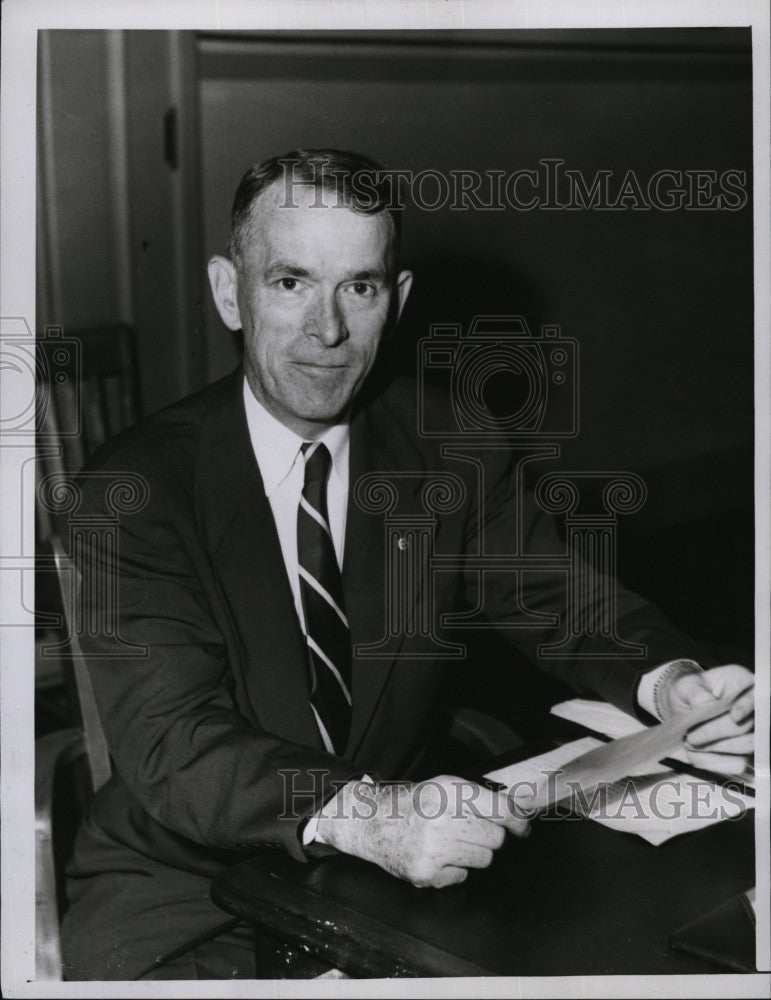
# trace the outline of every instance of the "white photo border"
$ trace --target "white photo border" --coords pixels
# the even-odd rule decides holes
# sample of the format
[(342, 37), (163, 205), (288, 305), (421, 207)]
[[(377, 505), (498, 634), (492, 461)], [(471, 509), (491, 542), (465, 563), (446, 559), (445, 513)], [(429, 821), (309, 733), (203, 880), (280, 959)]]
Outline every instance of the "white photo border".
[[(35, 331), (35, 180), (37, 31), (58, 28), (199, 30), (216, 31), (239, 30), (546, 28), (590, 28), (752, 26), (753, 58), (755, 355), (756, 653), (756, 763), (757, 783), (756, 834), (758, 967), (768, 969), (771, 922), (769, 911), (769, 828), (769, 678), (771, 579), (771, 338), (770, 245), (769, 10), (766, 0), (540, 0), (517, 5), (503, 0), (425, 0), (421, 4), (394, 0), (268, 0), (258, 4), (244, 0), (137, 0), (97, 5), (91, 0), (4, 0), (2, 7), (2, 55), (0, 175), (0, 317), (25, 317)], [(34, 983), (34, 838), (33, 765), (34, 761), (33, 688), (33, 629), (5, 628), (0, 636), (2, 763), (0, 790), (2, 809), (2, 991), (9, 997), (274, 996), (475, 996), (482, 990), (485, 996), (767, 996), (769, 975), (586, 977), (466, 980), (300, 981), (169, 983)], [(0, 493), (4, 528), (19, 496), (17, 462), (0, 464)], [(16, 620), (18, 593), (0, 572), (0, 622)], [(35, 550), (28, 522), (23, 551)]]

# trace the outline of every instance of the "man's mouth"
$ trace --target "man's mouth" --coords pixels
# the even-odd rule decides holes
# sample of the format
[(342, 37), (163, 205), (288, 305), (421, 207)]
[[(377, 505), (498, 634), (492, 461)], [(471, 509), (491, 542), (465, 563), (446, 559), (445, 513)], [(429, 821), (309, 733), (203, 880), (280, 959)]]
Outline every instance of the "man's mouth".
[(299, 361), (292, 362), (299, 367), (322, 371), (339, 370), (349, 367), (347, 364), (341, 363), (323, 363)]

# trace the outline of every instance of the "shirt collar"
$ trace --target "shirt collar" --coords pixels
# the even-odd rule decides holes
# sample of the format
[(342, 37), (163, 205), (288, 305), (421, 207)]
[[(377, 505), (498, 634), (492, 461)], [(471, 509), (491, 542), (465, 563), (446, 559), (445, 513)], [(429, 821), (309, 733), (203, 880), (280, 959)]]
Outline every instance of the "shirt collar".
[[(270, 497), (290, 473), (296, 461), (302, 445), (306, 440), (288, 428), (267, 411), (263, 405), (256, 399), (244, 377), (243, 394), (248, 428), (252, 446), (264, 484), (266, 496)], [(347, 489), (348, 482), (348, 468), (350, 425), (346, 420), (327, 429), (319, 439), (328, 447), (332, 461), (332, 472)]]

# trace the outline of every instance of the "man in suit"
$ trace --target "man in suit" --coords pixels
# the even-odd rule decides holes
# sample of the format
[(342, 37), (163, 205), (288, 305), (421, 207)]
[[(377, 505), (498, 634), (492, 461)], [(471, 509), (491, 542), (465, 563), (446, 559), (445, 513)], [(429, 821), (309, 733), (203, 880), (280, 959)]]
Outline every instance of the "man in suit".
[[(214, 299), (225, 325), (244, 334), (245, 364), (232, 375), (149, 419), (102, 449), (87, 471), (141, 476), (149, 490), (145, 509), (121, 519), (119, 541), (119, 629), (122, 639), (147, 650), (115, 659), (99, 634), (84, 638), (98, 704), (116, 768), (79, 834), (68, 875), (69, 906), (62, 929), (66, 974), (69, 979), (186, 978), (255, 975), (252, 944), (243, 932), (233, 932), (161, 966), (158, 959), (223, 919), (208, 898), (211, 878), (261, 844), (282, 847), (299, 860), (331, 848), (357, 855), (414, 884), (439, 888), (462, 881), (470, 868), (488, 866), (507, 833), (526, 835), (528, 824), (500, 795), (475, 785), (472, 805), (458, 808), (451, 775), (400, 787), (397, 810), (385, 779), (408, 779), (422, 751), (442, 679), (441, 653), (424, 633), (409, 634), (381, 658), (356, 657), (354, 648), (379, 642), (386, 630), (386, 558), (382, 514), (356, 499), (355, 488), (365, 474), (378, 473), (398, 484), (394, 499), (403, 515), (424, 512), (425, 485), (437, 475), (457, 485), (459, 501), (440, 518), (435, 544), (448, 553), (476, 552), (482, 534), (490, 552), (507, 545), (519, 517), (530, 552), (549, 555), (564, 551), (552, 524), (527, 492), (519, 497), (507, 454), (493, 450), (481, 465), (449, 458), (416, 431), (414, 383), (374, 379), (377, 352), (409, 293), (412, 275), (398, 267), (399, 216), (372, 177), (376, 166), (362, 157), (335, 151), (301, 151), (248, 170), (235, 197), (229, 258), (214, 257), (208, 267)], [(641, 597), (618, 591), (619, 630), (648, 648), (647, 660), (604, 659), (602, 638), (575, 640), (576, 661), (540, 662), (582, 692), (590, 692), (650, 721), (749, 685), (752, 676), (740, 666), (716, 666), (705, 651), (671, 627)], [(694, 763), (741, 772), (751, 751), (752, 701), (747, 695), (727, 715), (691, 734)], [(484, 609), (533, 660), (550, 627), (518, 629), (519, 604), (510, 575), (500, 573), (487, 580)], [(437, 573), (432, 612), (477, 604), (475, 574)], [(541, 571), (528, 576), (527, 607), (531, 613), (560, 611), (565, 602), (563, 575)], [(103, 478), (84, 477), (80, 516), (104, 512)], [(416, 616), (427, 593), (425, 575), (413, 587)], [(449, 403), (436, 393), (425, 404), (438, 416)], [(98, 572), (93, 552), (81, 571)], [(85, 601), (99, 601), (86, 584)]]

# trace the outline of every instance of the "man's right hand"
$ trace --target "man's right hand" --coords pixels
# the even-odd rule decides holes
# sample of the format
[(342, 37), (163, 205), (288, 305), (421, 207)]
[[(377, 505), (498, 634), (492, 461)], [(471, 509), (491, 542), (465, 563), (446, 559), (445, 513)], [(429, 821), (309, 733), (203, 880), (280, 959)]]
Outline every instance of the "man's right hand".
[(465, 881), (469, 868), (485, 868), (491, 863), (494, 851), (504, 843), (506, 830), (519, 837), (527, 836), (530, 826), (504, 792), (496, 792), (459, 777), (443, 775), (420, 783), (372, 784), (365, 782), (349, 782), (320, 812), (316, 838), (342, 851), (375, 863), (390, 873), (421, 887), (440, 888)]

